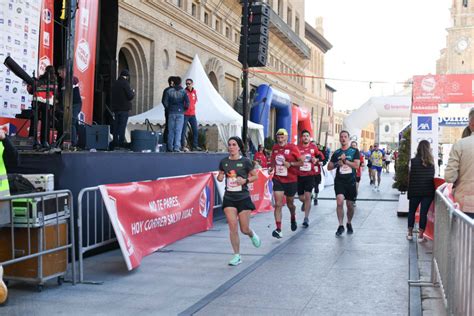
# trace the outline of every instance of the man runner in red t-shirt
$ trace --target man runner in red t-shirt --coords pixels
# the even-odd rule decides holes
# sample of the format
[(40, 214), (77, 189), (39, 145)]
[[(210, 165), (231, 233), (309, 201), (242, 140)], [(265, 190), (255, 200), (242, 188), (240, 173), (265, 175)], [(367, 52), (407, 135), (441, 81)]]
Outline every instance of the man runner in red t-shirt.
[(302, 209), (304, 211), (305, 215), (302, 225), (306, 229), (309, 225), (309, 215), (311, 207), (311, 193), (315, 186), (315, 177), (316, 173), (315, 169), (315, 165), (319, 166), (319, 159), (317, 158), (320, 154), (318, 147), (314, 144), (310, 142), (311, 138), (309, 131), (303, 130), (301, 134), (301, 142), (298, 146), (300, 153), (304, 160), (303, 165), (299, 167), (298, 174), (298, 180), (297, 185), (299, 200), (303, 202)]
[(297, 179), (298, 167), (303, 166), (303, 157), (301, 157), (297, 146), (288, 142), (288, 134), (286, 130), (282, 128), (277, 131), (276, 136), (277, 143), (273, 146), (270, 165), (269, 172), (273, 174), (273, 192), (275, 203), (275, 208), (274, 213), (276, 225), (276, 229), (272, 232), (272, 236), (276, 238), (282, 238), (281, 225), (283, 201), (283, 197), (286, 196), (286, 203), (290, 211), (291, 217), (291, 230), (294, 231), (297, 229), (294, 200), (294, 196), (297, 190)]

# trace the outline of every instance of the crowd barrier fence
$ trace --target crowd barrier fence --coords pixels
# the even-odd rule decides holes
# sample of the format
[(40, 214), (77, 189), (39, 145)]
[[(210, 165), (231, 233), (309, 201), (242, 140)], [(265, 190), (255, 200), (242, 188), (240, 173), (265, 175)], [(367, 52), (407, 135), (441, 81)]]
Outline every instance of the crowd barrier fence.
[(435, 228), (431, 277), (431, 283), (440, 285), (444, 298), (444, 302), (448, 312), (451, 315), (474, 315), (474, 220), (469, 217), (455, 207), (452, 201), (443, 194), (448, 185), (444, 183), (436, 192), (435, 203)]
[[(66, 190), (53, 191), (14, 195), (0, 198), (0, 207), (9, 212), (9, 219), (0, 226), (1, 239), (3, 240), (1, 248), (4, 261), (0, 261), (0, 265), (5, 267), (5, 280), (15, 280), (38, 284), (38, 290), (42, 290), (45, 281), (56, 277), (60, 285), (70, 267), (72, 275), (72, 285), (76, 283), (75, 255), (74, 214), (72, 191)], [(11, 276), (8, 275), (8, 265), (21, 264), (12, 266)], [(72, 265), (68, 265), (69, 250), (71, 255)], [(62, 254), (56, 254), (61, 251), (66, 251)], [(35, 259), (38, 261), (30, 261)]]

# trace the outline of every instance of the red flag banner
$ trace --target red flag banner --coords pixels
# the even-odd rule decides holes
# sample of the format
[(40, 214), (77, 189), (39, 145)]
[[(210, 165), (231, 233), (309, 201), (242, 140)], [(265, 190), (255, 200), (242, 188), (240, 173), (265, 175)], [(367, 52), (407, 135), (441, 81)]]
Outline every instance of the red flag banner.
[(273, 211), (272, 196), (272, 177), (268, 173), (267, 169), (257, 169), (258, 178), (255, 182), (248, 184), (250, 194), (253, 202), (256, 208), (255, 213), (257, 213)]
[(44, 73), (46, 66), (53, 64), (54, 40), (54, 0), (43, 0), (42, 4), (40, 26), (39, 54), (39, 58), (38, 73), (40, 75)]
[(214, 181), (211, 173), (174, 178), (169, 178), (153, 181), (106, 185), (99, 186), (108, 213), (128, 269), (131, 270), (139, 266), (142, 258), (155, 251), (187, 236), (210, 229), (213, 222), (214, 192)]
[(76, 13), (76, 25), (74, 61), (74, 74), (79, 80), (79, 84), (82, 100), (82, 111), (84, 114), (84, 119), (87, 123), (91, 123), (92, 121), (94, 98), (94, 83), (95, 71), (96, 49), (97, 28), (98, 18), (98, 7), (99, 1), (93, 0), (82, 0), (77, 3), (79, 7)]

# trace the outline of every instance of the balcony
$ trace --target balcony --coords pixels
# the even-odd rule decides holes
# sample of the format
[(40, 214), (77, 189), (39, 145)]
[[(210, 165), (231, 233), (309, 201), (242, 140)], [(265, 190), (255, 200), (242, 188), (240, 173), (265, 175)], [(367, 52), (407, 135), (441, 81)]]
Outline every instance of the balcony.
[(299, 56), (304, 59), (310, 59), (310, 49), (304, 42), (286, 23), (280, 16), (271, 9), (270, 10), (270, 31), (274, 33), (286, 44)]

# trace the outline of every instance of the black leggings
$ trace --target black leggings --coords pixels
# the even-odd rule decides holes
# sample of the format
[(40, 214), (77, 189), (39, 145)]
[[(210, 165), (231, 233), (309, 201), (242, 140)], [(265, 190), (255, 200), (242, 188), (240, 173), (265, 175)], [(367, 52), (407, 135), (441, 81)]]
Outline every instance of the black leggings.
[(408, 228), (412, 228), (414, 227), (415, 219), (415, 214), (417, 209), (421, 202), (420, 213), (420, 217), (419, 228), (425, 230), (427, 221), (427, 214), (430, 206), (434, 198), (432, 197), (412, 197), (409, 201), (408, 227)]

